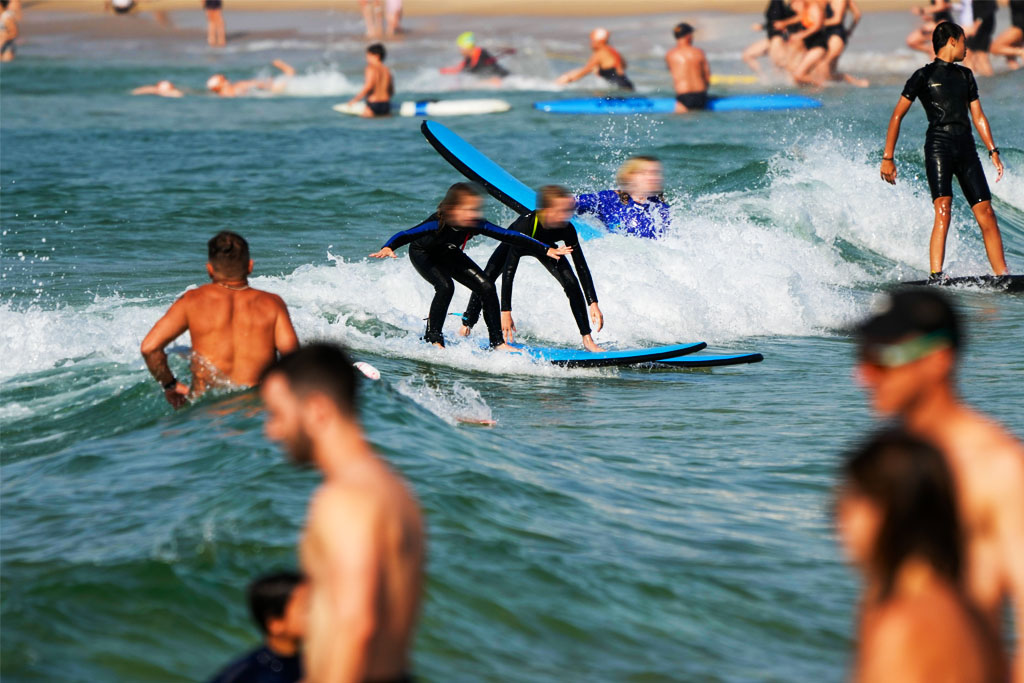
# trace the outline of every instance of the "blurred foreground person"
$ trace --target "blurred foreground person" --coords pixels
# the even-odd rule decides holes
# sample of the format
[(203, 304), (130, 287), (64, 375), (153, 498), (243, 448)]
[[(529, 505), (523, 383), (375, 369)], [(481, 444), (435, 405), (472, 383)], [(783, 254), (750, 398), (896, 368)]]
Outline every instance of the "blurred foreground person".
[(849, 455), (844, 464), (836, 508), (838, 532), (849, 560), (860, 570), (864, 578), (853, 680), (862, 683), (897, 681), (901, 683), (949, 681), (960, 683), (995, 683), (1006, 680), (1005, 662), (993, 630), (963, 593), (962, 583), (965, 560), (953, 481), (942, 455), (933, 447), (902, 431), (883, 432)]
[(260, 392), (267, 409), (266, 435), (281, 444), (295, 464), (316, 467), (325, 476), (322, 486), (313, 494), (299, 550), (302, 568), (308, 580), (309, 610), (303, 653), (304, 669), (308, 683), (348, 683), (410, 681), (410, 650), (421, 599), (425, 548), (423, 521), (418, 503), (403, 479), (378, 457), (363, 435), (356, 409), (356, 377), (352, 362), (341, 348), (327, 344), (312, 344), (282, 358), (266, 372)]
[(1012, 603), (1018, 642), (1015, 661), (1015, 681), (1024, 683), (1024, 648), (1019, 647), (1024, 631), (1024, 446), (1002, 426), (962, 402), (955, 389), (955, 373), (962, 345), (961, 320), (944, 294), (928, 287), (896, 291), (883, 300), (878, 312), (858, 326), (859, 354), (857, 373), (868, 393), (875, 412), (883, 419), (896, 418), (911, 434), (931, 442), (941, 451), (952, 474), (964, 544), (964, 584), (967, 595), (996, 632), (1000, 631), (1004, 606)]

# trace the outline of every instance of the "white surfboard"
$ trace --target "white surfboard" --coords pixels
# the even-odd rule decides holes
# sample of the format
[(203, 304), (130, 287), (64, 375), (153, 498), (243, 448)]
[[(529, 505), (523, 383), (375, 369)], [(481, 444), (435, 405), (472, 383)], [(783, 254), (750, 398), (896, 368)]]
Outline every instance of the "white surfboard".
[(347, 103), (336, 104), (331, 108), (335, 111), (342, 114), (358, 116), (362, 116), (366, 109), (366, 105), (364, 101), (359, 101), (353, 104)]
[(512, 107), (507, 101), (494, 98), (486, 99), (463, 99), (428, 101), (403, 102), (400, 108), (400, 115), (408, 117), (421, 116), (443, 116), (476, 115), (508, 112)]

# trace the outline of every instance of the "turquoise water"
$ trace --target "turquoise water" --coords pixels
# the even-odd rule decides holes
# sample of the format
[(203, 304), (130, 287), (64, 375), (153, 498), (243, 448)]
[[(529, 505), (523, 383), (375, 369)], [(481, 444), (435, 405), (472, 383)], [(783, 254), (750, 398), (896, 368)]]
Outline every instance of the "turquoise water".
[[(200, 680), (258, 640), (244, 607), (243, 588), (255, 575), (297, 563), (294, 549), (316, 475), (293, 469), (263, 437), (259, 403), (252, 393), (210, 396), (178, 414), (168, 408), (137, 353), (141, 337), (177, 295), (204, 280), (205, 240), (222, 228), (248, 237), (256, 264), (255, 285), (283, 295), (302, 339), (337, 339), (382, 371), (384, 380), (365, 386), (361, 408), (371, 442), (413, 483), (429, 521), (429, 587), (415, 654), (416, 669), (426, 680), (839, 680), (846, 672), (857, 583), (838, 556), (828, 509), (837, 455), (873, 424), (851, 375), (852, 344), (843, 333), (887, 283), (924, 274), (931, 214), (920, 149), (924, 116), (915, 105), (898, 152), (902, 182), (892, 189), (876, 176), (884, 127), (904, 77), (921, 59), (901, 53), (888, 65), (881, 58), (908, 18), (869, 15), (864, 47), (849, 62), (878, 83), (867, 91), (828, 89), (822, 110), (792, 113), (609, 118), (555, 117), (530, 110), (531, 101), (551, 98), (550, 76), (572, 64), (549, 55), (578, 49), (566, 22), (545, 24), (537, 38), (504, 38), (520, 48), (512, 63), (526, 74), (499, 95), (514, 104), (510, 114), (445, 121), (531, 185), (558, 180), (579, 191), (606, 188), (618, 163), (634, 150), (662, 157), (676, 230), (661, 244), (611, 236), (585, 245), (607, 322), (597, 341), (620, 347), (706, 340), (715, 351), (761, 351), (765, 363), (710, 371), (565, 370), (475, 353), (467, 343), (438, 352), (418, 342), (431, 293), (406, 260), (371, 263), (363, 257), (393, 233), (423, 219), (456, 174), (423, 140), (415, 120), (362, 121), (329, 110), (356, 90), (360, 42), (341, 37), (355, 25), (351, 15), (300, 15), (298, 38), (244, 40), (217, 57), (194, 45), (109, 39), (70, 43), (41, 32), (1, 74), (0, 423), (2, 430), (2, 674), (8, 680)], [(961, 384), (965, 395), (1023, 436), (1022, 297), (960, 291), (972, 333)], [(1021, 75), (1004, 75), (981, 83), (981, 95), (1010, 171), (993, 189), (1012, 268), (1024, 271), (1024, 124), (1019, 114)], [(302, 74), (283, 97), (236, 100), (131, 98), (128, 89), (166, 77), (195, 89), (216, 69), (236, 78), (256, 76), (277, 55), (294, 63)], [(517, 281), (516, 322), (526, 340), (572, 345), (579, 339), (556, 285), (536, 264), (524, 263)], [(493, 96), (493, 91), (458, 93), (432, 69), (449, 61), (448, 36), (421, 19), (422, 31), (392, 51), (396, 76), (411, 98)], [(612, 22), (643, 91), (664, 87), (659, 48), (642, 43), (645, 18)], [(704, 16), (714, 68), (734, 73), (749, 17)], [(959, 198), (946, 269), (959, 274), (986, 271), (980, 238)], [(521, 19), (488, 19), (493, 35), (521, 35)], [(492, 417), (493, 429), (457, 426), (457, 417)], [(235, 26), (261, 28), (267, 17), (235, 15)], [(468, 253), (483, 262), (492, 246), (479, 239)], [(491, 220), (509, 221), (512, 213), (489, 202)]]

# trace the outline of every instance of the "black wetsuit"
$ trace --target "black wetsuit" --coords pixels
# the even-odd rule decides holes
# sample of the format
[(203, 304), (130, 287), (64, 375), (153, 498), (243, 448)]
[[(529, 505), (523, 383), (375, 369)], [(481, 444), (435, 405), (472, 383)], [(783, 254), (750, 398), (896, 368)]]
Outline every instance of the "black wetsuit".
[(222, 670), (212, 679), (209, 683), (294, 683), (303, 679), (300, 656), (286, 657), (278, 655), (264, 645), (230, 664)]
[(485, 49), (479, 48), (479, 52), (465, 58), (463, 64), (461, 71), (464, 73), (470, 73), (476, 76), (485, 77), (497, 77), (502, 78), (508, 75), (509, 71), (501, 66), (495, 57)]
[(622, 89), (631, 91), (635, 89), (633, 84), (625, 74), (619, 74), (615, 68), (611, 68), (607, 69), (598, 69), (598, 75), (614, 85)]
[(996, 0), (973, 0), (972, 9), (974, 21), (982, 20), (976, 34), (967, 39), (967, 48), (972, 51), (989, 52), (995, 27), (997, 9)]
[(1024, 32), (1024, 0), (1010, 0), (1011, 24)]
[(933, 200), (940, 197), (952, 196), (952, 176), (957, 177), (966, 198), (971, 206), (991, 199), (988, 185), (977, 153), (971, 128), (970, 103), (978, 99), (977, 85), (971, 69), (937, 59), (913, 74), (904, 87), (902, 96), (911, 101), (919, 97), (929, 121), (924, 150), (927, 176)]
[(797, 15), (785, 0), (770, 0), (765, 15), (765, 28), (769, 39), (776, 36), (787, 37), (788, 32), (785, 30), (779, 30), (774, 28), (775, 22), (788, 20)]
[[(559, 228), (545, 228), (539, 224), (535, 211), (522, 216), (508, 227), (512, 230), (527, 234), (550, 247), (555, 247), (558, 241), (573, 249), (572, 258), (579, 280), (564, 255), (556, 261), (545, 256), (538, 259), (541, 263), (561, 285), (568, 299), (581, 336), (591, 334), (587, 305), (597, 302), (596, 290), (575, 229), (571, 223)], [(501, 311), (511, 311), (512, 293), (515, 276), (522, 253), (518, 248), (506, 243), (499, 246), (489, 259), (484, 271), (489, 280), (494, 281), (502, 274)], [(480, 298), (474, 294), (471, 298), (463, 317), (463, 324), (471, 328), (478, 321), (481, 305)]]
[(546, 254), (547, 246), (519, 232), (511, 231), (484, 221), (470, 228), (439, 224), (436, 212), (419, 225), (393, 235), (384, 246), (394, 250), (409, 243), (410, 259), (419, 274), (434, 287), (435, 293), (431, 306), (424, 340), (444, 345), (442, 329), (454, 291), (453, 279), (481, 297), (491, 346), (503, 344), (497, 295), (493, 283), (487, 279), (476, 263), (463, 252), (466, 243), (474, 236), (483, 235), (512, 244), (526, 252), (539, 258)]

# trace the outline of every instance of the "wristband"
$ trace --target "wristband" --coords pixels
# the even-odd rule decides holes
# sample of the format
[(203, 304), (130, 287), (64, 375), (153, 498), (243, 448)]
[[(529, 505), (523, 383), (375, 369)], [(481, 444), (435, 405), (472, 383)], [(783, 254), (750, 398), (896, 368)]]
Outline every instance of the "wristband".
[(172, 379), (162, 385), (165, 391), (169, 391), (176, 388), (178, 382), (176, 378), (172, 377)]
[(885, 161), (894, 161), (894, 157), (884, 157), (883, 155), (882, 160)]
[(999, 147), (995, 147), (988, 151), (990, 158), (994, 155), (1000, 153)]

